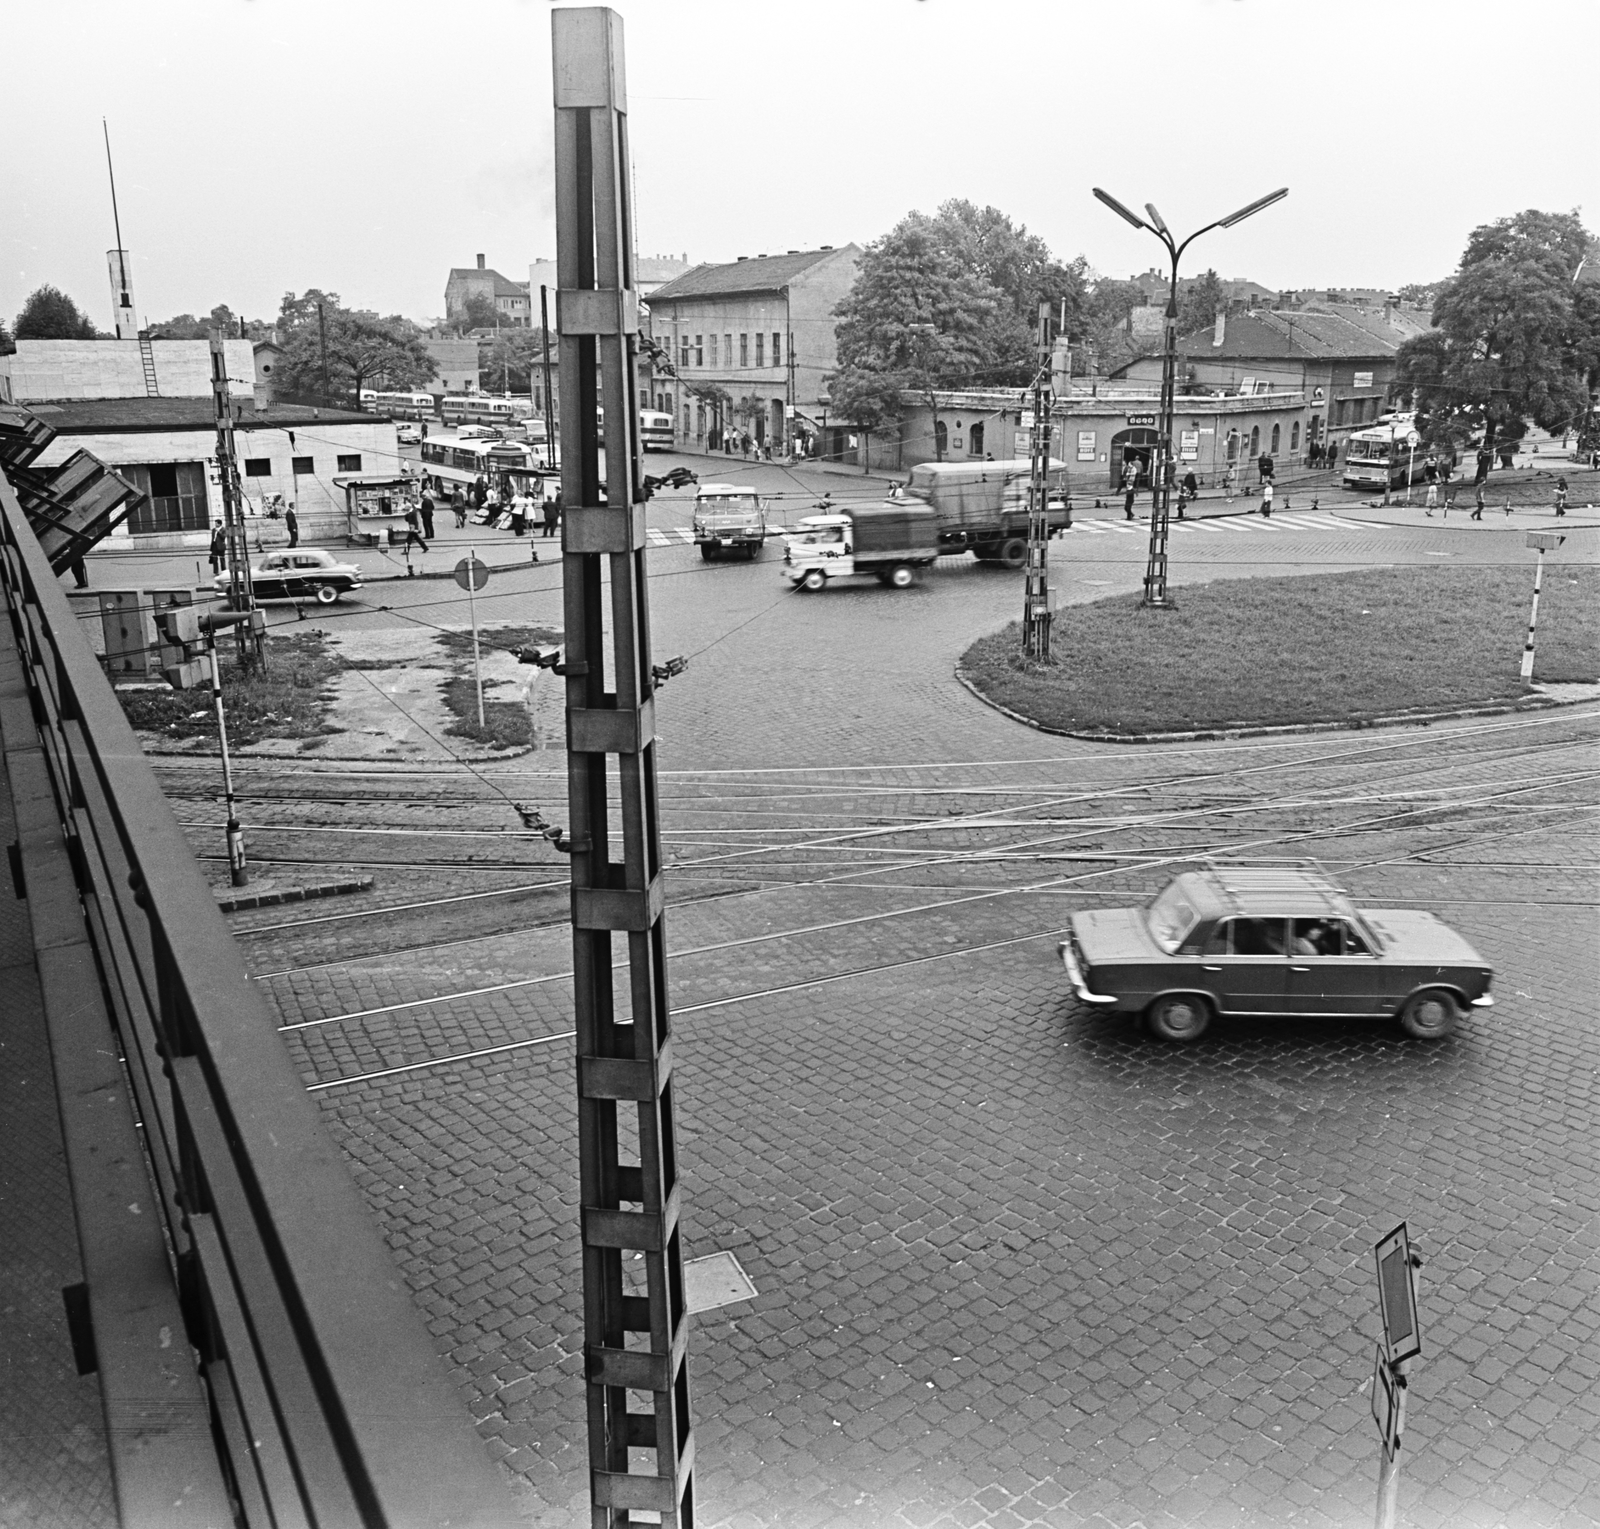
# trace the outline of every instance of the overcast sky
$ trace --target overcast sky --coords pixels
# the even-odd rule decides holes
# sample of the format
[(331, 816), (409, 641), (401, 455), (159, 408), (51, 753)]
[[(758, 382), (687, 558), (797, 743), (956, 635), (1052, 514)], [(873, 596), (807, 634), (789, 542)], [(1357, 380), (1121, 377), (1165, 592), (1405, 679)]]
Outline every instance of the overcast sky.
[[(1252, 277), (1270, 286), (1394, 285), (1448, 274), (1473, 226), (1528, 207), (1585, 210), (1599, 230), (1600, 132), (1592, 107), (1600, 22), (1597, 0), (1534, 0), (1512, 7), (1472, 0), (842, 0), (623, 0), (640, 252), (710, 260), (875, 239), (909, 210), (957, 196), (996, 206), (1044, 237), (1055, 252), (1121, 278), (1150, 267), (1160, 248), (1090, 198), (1097, 184), (1135, 207), (1150, 199), (1181, 234), (1284, 184), (1289, 200), (1193, 246), (1183, 269)], [(122, 221), (141, 314), (149, 322), (223, 302), (251, 317), (271, 317), (285, 290), (321, 286), (354, 305), (426, 319), (442, 313), (446, 271), (483, 253), (504, 275), (526, 280), (529, 260), (554, 253), (548, 0), (13, 0), (7, 7), (7, 128), (0, 149), (0, 313), (9, 318), (42, 281), (66, 289), (103, 329), (112, 324), (103, 253), (114, 245), (100, 117), (110, 119)]]

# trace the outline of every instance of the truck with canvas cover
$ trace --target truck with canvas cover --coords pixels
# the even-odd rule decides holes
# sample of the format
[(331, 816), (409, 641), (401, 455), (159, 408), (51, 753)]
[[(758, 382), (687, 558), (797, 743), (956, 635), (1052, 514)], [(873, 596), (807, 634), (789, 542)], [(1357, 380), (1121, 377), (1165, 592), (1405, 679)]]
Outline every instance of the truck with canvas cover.
[(704, 559), (713, 561), (726, 553), (752, 560), (759, 554), (767, 533), (765, 503), (753, 488), (725, 483), (708, 483), (700, 486), (696, 495), (693, 517), (693, 535)]
[[(1029, 497), (1032, 463), (1024, 457), (1000, 461), (919, 464), (913, 468), (905, 492), (910, 498), (930, 506), (937, 516), (940, 546), (947, 552), (971, 549), (980, 561), (1001, 563), (1008, 567), (1021, 568), (1026, 560), (1029, 531)], [(1046, 474), (1046, 524), (1050, 534), (1072, 525), (1066, 463), (1051, 457)]]
[(805, 517), (787, 540), (784, 575), (797, 586), (810, 591), (821, 591), (831, 579), (871, 573), (887, 586), (903, 588), (914, 582), (914, 569), (931, 565), (940, 554), (937, 519), (929, 506), (904, 501), (854, 507), (849, 512)]

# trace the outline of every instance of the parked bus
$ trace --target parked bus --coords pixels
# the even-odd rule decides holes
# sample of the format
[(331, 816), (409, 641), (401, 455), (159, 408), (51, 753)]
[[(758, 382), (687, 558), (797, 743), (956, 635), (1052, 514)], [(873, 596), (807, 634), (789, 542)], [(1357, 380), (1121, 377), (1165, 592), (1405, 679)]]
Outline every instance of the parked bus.
[(675, 444), (673, 418), (671, 414), (647, 410), (640, 413), (640, 427), (641, 445), (644, 450), (672, 450)]
[(429, 392), (377, 392), (370, 395), (370, 403), (367, 394), (361, 394), (362, 407), (395, 418), (430, 420), (436, 417), (435, 399)]
[(441, 413), (446, 423), (495, 423), (508, 424), (535, 414), (531, 397), (499, 396), (470, 394), (466, 395), (448, 395), (442, 400)]
[(1413, 472), (1420, 473), (1426, 453), (1412, 450), (1407, 444), (1407, 436), (1412, 427), (1413, 416), (1397, 416), (1365, 429), (1351, 432), (1345, 443), (1342, 476), (1343, 487), (1360, 490), (1404, 487), (1411, 481)]
[(545, 469), (542, 465), (543, 452), (525, 443), (494, 437), (455, 439), (431, 437), (421, 445), (421, 462), (424, 475), (437, 481), (441, 489), (474, 483), (480, 476), (498, 487), (502, 476), (508, 476), (513, 487), (521, 487), (534, 498), (540, 497), (540, 485)]

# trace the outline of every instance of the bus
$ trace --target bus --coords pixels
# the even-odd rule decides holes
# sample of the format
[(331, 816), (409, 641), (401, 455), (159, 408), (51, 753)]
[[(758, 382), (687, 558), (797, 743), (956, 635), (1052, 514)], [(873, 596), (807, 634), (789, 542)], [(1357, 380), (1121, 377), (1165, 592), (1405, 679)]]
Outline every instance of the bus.
[(1407, 437), (1413, 426), (1412, 416), (1395, 416), (1366, 429), (1351, 432), (1345, 443), (1342, 476), (1343, 487), (1359, 490), (1403, 488), (1412, 481), (1413, 472), (1420, 472), (1425, 454), (1408, 447)]
[(672, 414), (653, 411), (640, 411), (640, 434), (642, 449), (648, 451), (653, 449), (671, 451), (674, 446), (674, 427)]
[(541, 482), (546, 471), (541, 462), (542, 452), (527, 444), (500, 438), (454, 439), (431, 437), (421, 444), (421, 463), (424, 476), (436, 481), (440, 489), (446, 491), (456, 485), (468, 486), (481, 477), (498, 487), (504, 477), (536, 499), (542, 497)]
[(493, 423), (508, 424), (532, 416), (535, 412), (530, 397), (470, 395), (445, 395), (440, 408), (445, 423)]
[(362, 407), (395, 418), (426, 420), (436, 417), (435, 397), (429, 392), (377, 392), (361, 395)]

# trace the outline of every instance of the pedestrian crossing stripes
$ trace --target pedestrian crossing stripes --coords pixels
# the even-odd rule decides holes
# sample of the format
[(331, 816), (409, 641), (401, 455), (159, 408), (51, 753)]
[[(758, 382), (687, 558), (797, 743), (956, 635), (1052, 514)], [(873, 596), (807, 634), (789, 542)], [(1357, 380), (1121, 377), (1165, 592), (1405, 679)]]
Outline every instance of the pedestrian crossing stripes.
[[(1179, 520), (1175, 518), (1170, 521), (1171, 531), (1192, 530), (1216, 535), (1263, 531), (1272, 534), (1288, 531), (1347, 531), (1356, 529), (1387, 530), (1394, 527), (1376, 523), (1356, 523), (1307, 512), (1298, 514), (1277, 514), (1269, 518), (1257, 515)], [(1078, 520), (1070, 529), (1095, 535), (1120, 534), (1147, 537), (1149, 532), (1148, 522)]]
[(693, 544), (694, 540), (693, 528), (675, 527), (670, 535), (667, 531), (657, 528), (649, 528), (646, 534), (651, 544), (657, 546), (669, 546), (681, 543)]

